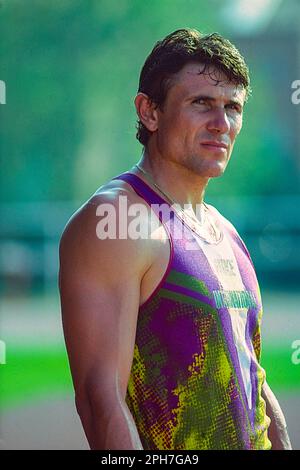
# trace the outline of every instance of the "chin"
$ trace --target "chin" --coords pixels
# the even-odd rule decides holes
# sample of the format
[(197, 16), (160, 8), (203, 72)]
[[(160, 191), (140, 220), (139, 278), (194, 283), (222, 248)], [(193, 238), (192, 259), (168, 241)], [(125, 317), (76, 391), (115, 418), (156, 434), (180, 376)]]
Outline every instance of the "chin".
[(211, 171), (209, 176), (210, 178), (214, 178), (219, 177), (223, 175), (225, 171), (225, 168), (217, 168)]
[(194, 171), (200, 176), (201, 176), (209, 178), (215, 178), (223, 175), (225, 171), (226, 167), (226, 165), (220, 164), (221, 165), (216, 165), (206, 168), (200, 167), (202, 168), (198, 168)]

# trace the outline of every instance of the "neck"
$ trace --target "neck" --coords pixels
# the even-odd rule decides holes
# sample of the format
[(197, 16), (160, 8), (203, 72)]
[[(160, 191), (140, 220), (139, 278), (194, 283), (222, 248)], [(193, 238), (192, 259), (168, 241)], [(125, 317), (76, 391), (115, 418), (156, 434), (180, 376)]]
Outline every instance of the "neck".
[(176, 202), (182, 206), (189, 204), (196, 213), (197, 205), (202, 203), (205, 191), (209, 178), (201, 177), (185, 167), (175, 162), (161, 158), (150, 157), (146, 149), (145, 149), (138, 163), (147, 173), (149, 173), (157, 185), (172, 197)]

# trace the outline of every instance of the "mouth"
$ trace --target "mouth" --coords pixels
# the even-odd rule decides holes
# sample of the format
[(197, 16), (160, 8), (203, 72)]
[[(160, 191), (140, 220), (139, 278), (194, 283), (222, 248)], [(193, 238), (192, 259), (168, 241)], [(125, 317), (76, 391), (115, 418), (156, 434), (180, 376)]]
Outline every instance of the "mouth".
[(201, 145), (207, 148), (212, 150), (225, 151), (228, 149), (228, 144), (224, 143), (225, 142), (213, 141), (203, 141), (205, 142), (201, 142)]

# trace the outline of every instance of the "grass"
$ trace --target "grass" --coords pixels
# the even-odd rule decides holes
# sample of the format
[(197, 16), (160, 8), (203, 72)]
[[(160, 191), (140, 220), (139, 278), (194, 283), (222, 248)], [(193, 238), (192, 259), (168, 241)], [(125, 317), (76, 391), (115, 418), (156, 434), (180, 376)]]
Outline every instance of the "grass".
[[(10, 350), (6, 365), (0, 365), (0, 400), (2, 409), (14, 406), (28, 402), (38, 397), (43, 397), (50, 396), (55, 393), (64, 393), (68, 394), (73, 393), (73, 387), (66, 353), (63, 348), (51, 349), (35, 349), (31, 350), (18, 348)], [(290, 350), (271, 347), (273, 348), (265, 348), (262, 360), (262, 366), (266, 369), (268, 383), (275, 392), (281, 390), (287, 391), (300, 389), (300, 365), (294, 365), (291, 360)]]
[(72, 392), (73, 388), (67, 357), (65, 350), (61, 349), (38, 350), (18, 349), (14, 350), (10, 349), (6, 364), (0, 366), (0, 400), (2, 409), (11, 406), (28, 401), (38, 396), (43, 396), (58, 392), (68, 393)]

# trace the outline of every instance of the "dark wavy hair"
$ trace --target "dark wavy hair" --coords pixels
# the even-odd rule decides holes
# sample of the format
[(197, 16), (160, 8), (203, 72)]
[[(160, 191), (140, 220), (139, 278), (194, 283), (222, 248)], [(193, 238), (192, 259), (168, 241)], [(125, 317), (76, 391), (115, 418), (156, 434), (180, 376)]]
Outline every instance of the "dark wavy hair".
[[(250, 83), (249, 70), (242, 55), (232, 43), (217, 33), (205, 35), (194, 29), (185, 28), (177, 30), (171, 33), (161, 40), (157, 42), (145, 62), (140, 75), (138, 92), (142, 92), (149, 96), (152, 102), (162, 109), (168, 91), (172, 84), (172, 76), (178, 72), (189, 62), (200, 62), (205, 65), (201, 73), (209, 73), (209, 67), (212, 65), (218, 71), (227, 77), (228, 81), (244, 87), (246, 91), (246, 99), (251, 94)], [(142, 145), (146, 146), (151, 133), (138, 119), (136, 137)], [(217, 80), (214, 73), (213, 77), (218, 84), (221, 80)]]

